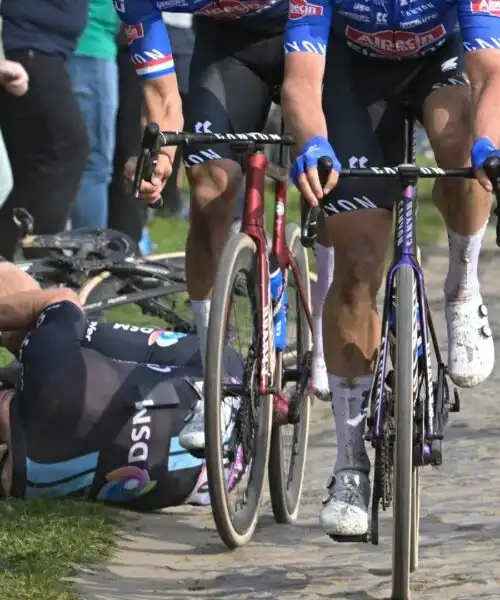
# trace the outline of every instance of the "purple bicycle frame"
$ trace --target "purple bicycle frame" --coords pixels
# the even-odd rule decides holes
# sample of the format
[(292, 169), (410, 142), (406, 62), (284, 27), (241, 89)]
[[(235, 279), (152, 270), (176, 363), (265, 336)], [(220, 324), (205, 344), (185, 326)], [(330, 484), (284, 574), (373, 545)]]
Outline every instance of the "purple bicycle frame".
[(432, 396), (432, 372), (430, 354), (430, 339), (428, 322), (429, 314), (428, 304), (425, 293), (423, 272), (417, 258), (416, 229), (416, 201), (417, 193), (415, 180), (404, 184), (401, 197), (396, 204), (396, 227), (394, 245), (394, 256), (393, 261), (387, 273), (385, 291), (382, 324), (382, 335), (379, 355), (375, 371), (374, 381), (370, 396), (370, 407), (375, 407), (372, 435), (374, 440), (382, 436), (383, 415), (384, 405), (383, 398), (388, 359), (393, 343), (389, 336), (392, 309), (395, 293), (395, 284), (397, 271), (404, 265), (409, 265), (415, 273), (415, 291), (414, 300), (418, 308), (421, 342), (424, 350), (422, 358), (423, 364), (418, 360), (416, 378), (424, 374), (426, 397), (424, 419), (425, 426), (424, 439), (431, 441), (434, 436), (434, 409), (433, 404), (430, 400)]

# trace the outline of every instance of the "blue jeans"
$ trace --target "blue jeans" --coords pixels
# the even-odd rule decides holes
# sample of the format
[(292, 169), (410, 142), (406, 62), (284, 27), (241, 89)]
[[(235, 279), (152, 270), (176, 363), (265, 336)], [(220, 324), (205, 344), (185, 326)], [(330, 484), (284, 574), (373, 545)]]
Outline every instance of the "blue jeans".
[(72, 56), (68, 62), (68, 68), (74, 92), (81, 109), (87, 127), (90, 144), (90, 154), (77, 196), (72, 208), (71, 217), (73, 228), (86, 227), (106, 227), (108, 220), (108, 186), (112, 176), (115, 141), (116, 118), (118, 107), (118, 73), (116, 61), (79, 56)]

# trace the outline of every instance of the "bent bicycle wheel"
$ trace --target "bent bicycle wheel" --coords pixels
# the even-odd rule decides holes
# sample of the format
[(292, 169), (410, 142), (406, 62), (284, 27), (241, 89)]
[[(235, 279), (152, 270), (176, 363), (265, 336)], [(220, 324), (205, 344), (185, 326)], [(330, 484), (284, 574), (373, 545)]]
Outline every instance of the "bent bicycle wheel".
[[(270, 396), (260, 397), (258, 384), (262, 337), (260, 322), (258, 256), (254, 242), (249, 236), (239, 233), (230, 238), (221, 257), (213, 290), (207, 342), (205, 377), (205, 453), (212, 512), (218, 533), (225, 544), (231, 549), (244, 545), (251, 539), (257, 524), (262, 497), (271, 435), (272, 403)], [(239, 362), (238, 392), (230, 391), (230, 382), (225, 379), (225, 360), (230, 356)], [(228, 346), (228, 331), (233, 312), (237, 318), (243, 310), (246, 302), (248, 310), (242, 323), (231, 324), (231, 329), (237, 332)], [(236, 292), (236, 286), (245, 285), (247, 293), (243, 295)], [(228, 433), (228, 410), (232, 414)], [(245, 338), (236, 352), (234, 346)]]
[(416, 379), (418, 375), (418, 338), (416, 304), (416, 284), (413, 268), (409, 265), (402, 265), (396, 273), (396, 322), (394, 379), (395, 415), (395, 444), (393, 526), (393, 567), (392, 598), (399, 600), (410, 600), (410, 581), (412, 526), (413, 517), (412, 512), (413, 452), (413, 425), (415, 393), (417, 389)]
[[(272, 432), (268, 472), (271, 501), (274, 516), (277, 523), (294, 523), (298, 516), (303, 482), (309, 431), (310, 399), (307, 389), (299, 401), (297, 423), (288, 425), (274, 426)], [(307, 362), (311, 357), (312, 336), (306, 314), (300, 300), (298, 287), (293, 271), (289, 268), (288, 279), (288, 318), (285, 348), (282, 365), (278, 365), (276, 381), (278, 390), (287, 369), (301, 370), (306, 368)], [(310, 292), (309, 269), (307, 253), (300, 240), (300, 228), (294, 224), (289, 224), (286, 229), (286, 241), (297, 265), (302, 288), (308, 306), (310, 306)], [(299, 382), (283, 386), (282, 392), (291, 398), (294, 393), (299, 394)]]

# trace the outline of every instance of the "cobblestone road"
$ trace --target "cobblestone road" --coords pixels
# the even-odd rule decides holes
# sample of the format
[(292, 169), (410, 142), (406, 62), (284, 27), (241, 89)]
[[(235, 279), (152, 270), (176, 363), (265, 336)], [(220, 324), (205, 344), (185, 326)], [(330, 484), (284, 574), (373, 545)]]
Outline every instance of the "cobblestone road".
[[(134, 518), (131, 527), (134, 531), (124, 540), (116, 557), (97, 572), (82, 575), (82, 588), (89, 600), (166, 600), (195, 598), (230, 599), (331, 599), (364, 600), (388, 598), (390, 590), (390, 557), (391, 523), (386, 516), (382, 522), (381, 544), (376, 548), (370, 545), (336, 544), (323, 534), (318, 525), (317, 514), (334, 456), (333, 420), (328, 406), (317, 402), (314, 407), (308, 464), (301, 514), (296, 526), (275, 525), (268, 502), (264, 507), (260, 524), (253, 541), (246, 547), (231, 553), (222, 546), (213, 526), (210, 512), (204, 509), (181, 508), (160, 514)], [(444, 465), (439, 469), (422, 471), (421, 565), (412, 578), (413, 600), (451, 600), (500, 599), (500, 436), (499, 367), (487, 383), (477, 389), (462, 392), (462, 412), (452, 417), (446, 436)], [(426, 265), (426, 279), (428, 294), (441, 340), (444, 333), (442, 282), (448, 261), (443, 253), (437, 253)], [(481, 269), (484, 298), (489, 308), (494, 335), (500, 340), (500, 286), (494, 253), (487, 252)]]

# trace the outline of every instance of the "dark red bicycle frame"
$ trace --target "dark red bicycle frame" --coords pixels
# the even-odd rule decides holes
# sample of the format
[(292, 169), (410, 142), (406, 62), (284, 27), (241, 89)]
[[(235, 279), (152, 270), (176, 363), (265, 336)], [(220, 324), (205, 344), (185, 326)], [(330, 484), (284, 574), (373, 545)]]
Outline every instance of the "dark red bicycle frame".
[(264, 224), (265, 204), (265, 181), (266, 177), (273, 180), (275, 188), (275, 212), (273, 232), (272, 251), (281, 269), (286, 273), (285, 269), (292, 268), (298, 289), (300, 300), (307, 318), (309, 325), (312, 331), (312, 317), (306, 298), (297, 264), (286, 242), (285, 230), (286, 226), (287, 198), (287, 186), (288, 178), (286, 170), (274, 165), (271, 173), (269, 169), (271, 163), (263, 152), (257, 151), (247, 156), (246, 184), (245, 199), (241, 231), (253, 239), (257, 247), (259, 270), (259, 309), (260, 325), (263, 338), (259, 369), (259, 395), (266, 395), (277, 391), (270, 389), (270, 383), (274, 374), (270, 372), (270, 353), (275, 350), (269, 346), (269, 333), (273, 317), (270, 307), (269, 264), (267, 241)]

